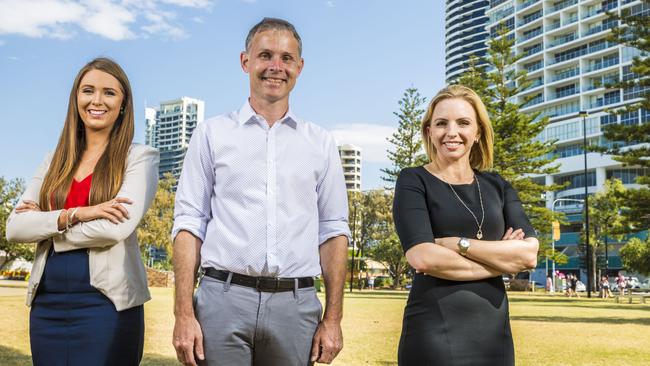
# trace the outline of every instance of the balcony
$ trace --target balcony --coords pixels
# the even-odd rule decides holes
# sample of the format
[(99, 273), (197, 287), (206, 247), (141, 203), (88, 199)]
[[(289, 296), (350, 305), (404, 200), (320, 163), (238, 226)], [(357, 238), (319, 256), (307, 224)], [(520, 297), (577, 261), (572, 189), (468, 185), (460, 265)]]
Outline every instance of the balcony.
[(540, 52), (543, 50), (543, 46), (541, 43), (525, 50), (523, 53), (523, 57), (527, 57)]
[(561, 22), (559, 21), (552, 23), (546, 26), (545, 29), (547, 32), (561, 27)]
[(552, 82), (562, 80), (579, 75), (580, 71), (580, 70), (579, 66), (569, 70), (563, 71), (554, 75), (551, 79)]
[(526, 67), (524, 67), (528, 74), (529, 73), (530, 73), (540, 69), (543, 68), (544, 64), (543, 61), (540, 60), (540, 61), (532, 65), (530, 65)]
[(523, 35), (519, 42), (523, 42), (543, 34), (543, 30), (541, 26), (540, 28)]
[(599, 98), (595, 101), (588, 104), (588, 109), (592, 109), (602, 107), (607, 105), (619, 103), (620, 101), (620, 95), (618, 95), (611, 97)]
[(543, 94), (540, 94), (527, 102), (521, 106), (521, 108), (525, 108), (533, 106), (541, 103), (545, 101), (544, 100)]
[(578, 39), (578, 36), (576, 32), (572, 33), (564, 36), (558, 37), (549, 43), (548, 47), (550, 48), (559, 45), (565, 44), (577, 39)]
[(540, 2), (540, 0), (528, 0), (516, 6), (516, 10), (519, 11), (528, 7), (536, 3)]
[(520, 27), (530, 23), (536, 20), (541, 18), (543, 16), (543, 12), (541, 11), (540, 11), (528, 16), (523, 18), (517, 25)]
[(608, 59), (603, 61), (595, 62), (587, 66), (585, 73), (586, 72), (590, 72), (598, 70), (612, 66), (619, 64), (619, 59), (617, 56), (616, 58)]
[(564, 20), (562, 23), (562, 26), (564, 26), (577, 22), (578, 18), (577, 14), (573, 16)]
[(558, 99), (577, 94), (579, 94), (580, 90), (579, 88), (575, 88), (573, 89), (569, 89), (558, 92), (555, 93), (551, 95), (551, 100), (556, 99)]
[(578, 3), (578, 0), (565, 0), (551, 7), (549, 13), (550, 13), (561, 10), (570, 6), (574, 5)]
[(538, 78), (534, 80), (522, 91), (528, 90), (539, 86), (540, 86), (544, 84), (543, 78)]
[(584, 14), (583, 13), (582, 19), (586, 19), (594, 16), (598, 14), (603, 13), (603, 9), (601, 8), (595, 8), (588, 11)]

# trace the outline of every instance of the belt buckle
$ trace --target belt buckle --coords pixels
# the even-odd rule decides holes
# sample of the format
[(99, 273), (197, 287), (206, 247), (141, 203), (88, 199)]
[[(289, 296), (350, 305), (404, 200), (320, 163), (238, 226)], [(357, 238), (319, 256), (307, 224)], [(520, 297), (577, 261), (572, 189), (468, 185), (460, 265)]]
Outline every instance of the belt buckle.
[[(255, 287), (257, 291), (262, 292), (278, 292), (279, 290), (279, 286), (280, 282), (279, 278), (269, 277), (257, 277), (256, 279), (256, 283)], [(267, 283), (271, 281), (273, 281), (274, 285), (272, 286), (263, 286), (264, 283)]]

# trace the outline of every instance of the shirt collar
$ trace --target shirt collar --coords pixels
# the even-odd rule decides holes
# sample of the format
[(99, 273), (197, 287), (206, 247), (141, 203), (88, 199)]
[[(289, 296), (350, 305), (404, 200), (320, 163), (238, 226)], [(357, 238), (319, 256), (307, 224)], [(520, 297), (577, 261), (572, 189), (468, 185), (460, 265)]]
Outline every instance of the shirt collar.
[[(241, 126), (252, 120), (257, 121), (259, 117), (261, 119), (262, 117), (257, 115), (250, 104), (248, 98), (240, 109), (238, 115), (238, 121)], [(290, 106), (287, 112), (284, 117), (277, 121), (277, 123), (284, 123), (293, 128), (296, 129), (299, 122), (299, 120), (292, 111)]]

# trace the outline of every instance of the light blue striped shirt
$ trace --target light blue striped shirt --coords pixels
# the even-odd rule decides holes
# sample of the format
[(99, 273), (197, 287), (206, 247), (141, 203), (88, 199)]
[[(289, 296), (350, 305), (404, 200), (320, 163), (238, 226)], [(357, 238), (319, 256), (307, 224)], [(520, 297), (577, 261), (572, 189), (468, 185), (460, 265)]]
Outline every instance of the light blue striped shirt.
[(182, 230), (186, 230), (202, 240), (201, 265), (253, 276), (302, 277), (320, 275), (319, 245), (330, 238), (341, 235), (349, 237), (347, 196), (342, 167), (334, 139), (329, 132), (292, 114), (291, 110), (271, 127), (262, 116), (256, 114), (248, 102), (238, 111), (209, 119), (198, 125), (192, 136), (184, 162), (176, 194), (173, 231), (173, 238)]

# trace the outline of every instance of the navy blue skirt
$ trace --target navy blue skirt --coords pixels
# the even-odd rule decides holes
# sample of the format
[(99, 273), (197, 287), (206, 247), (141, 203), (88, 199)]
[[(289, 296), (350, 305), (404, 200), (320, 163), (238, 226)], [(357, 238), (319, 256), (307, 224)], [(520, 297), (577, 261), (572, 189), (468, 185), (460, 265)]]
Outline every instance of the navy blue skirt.
[(142, 357), (144, 341), (144, 313), (142, 305), (119, 312), (108, 298), (90, 285), (88, 255), (86, 249), (60, 253), (51, 251), (30, 312), (30, 339), (33, 363), (37, 366), (90, 365), (138, 365)]

